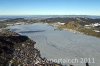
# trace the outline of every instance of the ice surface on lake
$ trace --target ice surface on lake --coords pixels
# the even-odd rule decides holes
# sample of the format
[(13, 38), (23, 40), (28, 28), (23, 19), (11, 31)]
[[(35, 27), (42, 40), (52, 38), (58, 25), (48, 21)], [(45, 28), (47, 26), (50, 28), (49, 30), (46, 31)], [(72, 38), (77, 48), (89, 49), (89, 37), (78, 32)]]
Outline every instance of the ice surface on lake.
[[(83, 63), (80, 63), (80, 58), (94, 58), (95, 63), (90, 63), (90, 66), (100, 66), (100, 39), (95, 37), (85, 35), (77, 33), (75, 33), (67, 31), (61, 30), (63, 31), (58, 30), (54, 30), (55, 28), (51, 26), (47, 25), (49, 24), (36, 23), (35, 24), (29, 25), (21, 25), (13, 26), (9, 27), (11, 30), (17, 32), (23, 35), (25, 35), (29, 36), (32, 40), (36, 41), (36, 45), (35, 45), (41, 52), (42, 57), (46, 57), (48, 59), (72, 59), (77, 58), (79, 59), (79, 63), (73, 64), (76, 66), (85, 66), (85, 63), (81, 64)], [(22, 31), (38, 31), (36, 32), (27, 33), (23, 32), (25, 33), (20, 33)], [(43, 30), (42, 32), (37, 32), (40, 31)], [(68, 64), (67, 62), (66, 64)], [(71, 64), (70, 62), (69, 64)]]

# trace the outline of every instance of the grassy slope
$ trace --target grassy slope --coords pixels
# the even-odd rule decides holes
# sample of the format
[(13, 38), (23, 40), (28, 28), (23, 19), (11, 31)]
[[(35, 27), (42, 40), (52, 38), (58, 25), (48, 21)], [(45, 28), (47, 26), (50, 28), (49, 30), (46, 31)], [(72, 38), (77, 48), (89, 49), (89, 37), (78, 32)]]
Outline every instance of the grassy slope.
[(90, 28), (92, 29), (88, 29), (84, 27), (77, 22), (68, 22), (70, 23), (66, 23), (65, 25), (57, 27), (60, 29), (66, 28), (78, 31), (83, 33), (89, 35), (93, 36), (98, 37), (100, 38), (100, 31), (99, 33), (92, 30), (94, 29)]

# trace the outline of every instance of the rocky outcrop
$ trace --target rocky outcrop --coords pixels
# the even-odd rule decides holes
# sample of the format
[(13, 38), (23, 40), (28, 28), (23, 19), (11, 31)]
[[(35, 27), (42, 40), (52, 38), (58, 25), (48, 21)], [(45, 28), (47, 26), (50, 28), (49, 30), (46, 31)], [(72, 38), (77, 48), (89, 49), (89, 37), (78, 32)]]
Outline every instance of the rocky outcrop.
[(42, 58), (39, 50), (34, 47), (34, 45), (37, 43), (31, 40), (26, 36), (22, 36), (14, 32), (7, 31), (3, 31), (1, 32), (0, 33), (0, 66), (61, 66), (60, 64), (54, 63), (45, 59), (46, 58)]

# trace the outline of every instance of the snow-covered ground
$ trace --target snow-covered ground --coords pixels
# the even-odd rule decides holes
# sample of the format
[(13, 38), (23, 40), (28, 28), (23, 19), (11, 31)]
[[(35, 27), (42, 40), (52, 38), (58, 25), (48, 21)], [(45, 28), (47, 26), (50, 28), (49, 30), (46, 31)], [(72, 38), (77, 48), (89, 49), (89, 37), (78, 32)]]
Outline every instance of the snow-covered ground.
[[(13, 31), (21, 33), (19, 32), (24, 31), (26, 32), (26, 33), (24, 33), (24, 32), (20, 34), (25, 35), (26, 35), (30, 37), (32, 40), (36, 41), (36, 45), (35, 46), (40, 50), (42, 57), (46, 57), (48, 59), (55, 59), (53, 60), (57, 59), (57, 60), (61, 59), (63, 60), (62, 63), (66, 62), (64, 63), (66, 64), (72, 64), (72, 63), (67, 61), (70, 60), (77, 59), (78, 61), (78, 63), (73, 63), (73, 65), (76, 66), (85, 66), (85, 63), (81, 63), (82, 61), (82, 59), (90, 59), (90, 66), (100, 66), (100, 38), (98, 38), (90, 36), (84, 35), (79, 33), (75, 33), (64, 30), (60, 31), (61, 30), (54, 30), (55, 28), (51, 26), (47, 25), (49, 24), (36, 23), (35, 24), (29, 25), (21, 25), (8, 27)], [(34, 31), (30, 33), (27, 33), (26, 31)], [(40, 31), (43, 30), (42, 32), (38, 32), (39, 31)], [(37, 31), (37, 32), (33, 32), (36, 31)]]

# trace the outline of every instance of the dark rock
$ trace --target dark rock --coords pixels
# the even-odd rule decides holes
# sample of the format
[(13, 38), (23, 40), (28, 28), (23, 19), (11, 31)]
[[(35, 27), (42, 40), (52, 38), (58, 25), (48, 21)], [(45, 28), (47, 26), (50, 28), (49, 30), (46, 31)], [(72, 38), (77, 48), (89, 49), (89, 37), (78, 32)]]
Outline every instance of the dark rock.
[(6, 31), (4, 31), (0, 33), (0, 66), (10, 66), (8, 65), (15, 66), (19, 66), (17, 65), (24, 66), (41, 66), (39, 65), (44, 66), (44, 65), (47, 66), (52, 66), (50, 65), (57, 66), (62, 66), (59, 64), (55, 63), (51, 62), (53, 63), (49, 63), (49, 61), (45, 59), (42, 58), (39, 50), (37, 49), (35, 49), (34, 44), (37, 43), (31, 40), (26, 36), (22, 36), (14, 32)]

